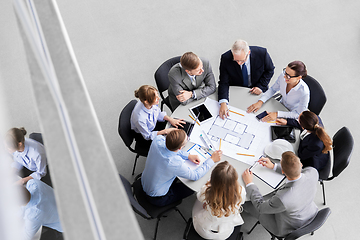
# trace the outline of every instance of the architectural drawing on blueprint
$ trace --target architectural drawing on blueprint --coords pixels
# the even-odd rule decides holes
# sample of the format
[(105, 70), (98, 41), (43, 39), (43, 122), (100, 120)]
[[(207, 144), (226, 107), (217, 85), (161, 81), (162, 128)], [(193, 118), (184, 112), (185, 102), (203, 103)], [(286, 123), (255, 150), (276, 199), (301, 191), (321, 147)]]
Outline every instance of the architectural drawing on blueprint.
[(217, 142), (220, 138), (227, 142), (228, 142), (242, 148), (249, 150), (250, 147), (255, 137), (255, 135), (251, 133), (247, 132), (248, 125), (245, 123), (239, 122), (236, 120), (229, 118), (222, 119), (218, 116), (217, 116), (210, 129), (207, 133), (211, 138), (212, 141)]

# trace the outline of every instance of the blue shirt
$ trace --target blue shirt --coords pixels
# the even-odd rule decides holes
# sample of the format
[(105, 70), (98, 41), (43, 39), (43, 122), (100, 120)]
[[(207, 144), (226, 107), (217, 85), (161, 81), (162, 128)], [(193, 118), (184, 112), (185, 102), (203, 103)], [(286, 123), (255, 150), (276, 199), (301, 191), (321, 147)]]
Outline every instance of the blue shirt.
[(156, 105), (153, 105), (151, 109), (147, 109), (141, 101), (138, 101), (134, 108), (132, 112), (130, 121), (131, 123), (131, 129), (138, 133), (141, 133), (145, 140), (153, 140), (157, 135), (157, 131), (153, 131), (156, 125), (157, 121), (159, 121), (163, 122), (166, 114), (166, 112), (161, 112), (160, 108)]
[(174, 152), (167, 149), (165, 142), (165, 137), (159, 134), (153, 141), (150, 148), (141, 180), (143, 188), (147, 195), (154, 197), (157, 196), (162, 196), (166, 195), (171, 185), (176, 177), (180, 177), (196, 181), (203, 176), (214, 164), (213, 160), (211, 158), (207, 159), (204, 163), (195, 170), (191, 169), (184, 164), (185, 161), (189, 161), (188, 158), (189, 153), (181, 150)]
[(24, 239), (30, 239), (34, 236), (41, 226), (45, 226), (56, 230), (60, 232), (63, 232), (60, 222), (55, 200), (54, 192), (52, 188), (44, 183), (36, 179), (32, 179), (27, 182), (26, 187), (31, 194), (31, 198), (27, 205), (22, 207), (23, 218), (25, 222), (24, 227)]
[(25, 138), (24, 147), (24, 151), (22, 152), (15, 151), (13, 154), (14, 163), (11, 165), (19, 171), (23, 166), (30, 170), (35, 172), (30, 175), (35, 179), (39, 180), (46, 175), (47, 171), (46, 172), (47, 160), (44, 146), (40, 143), (32, 139)]
[(307, 109), (309, 104), (310, 96), (310, 92), (308, 87), (306, 83), (300, 78), (300, 82), (287, 93), (286, 92), (286, 88), (287, 84), (285, 81), (283, 72), (282, 72), (276, 81), (264, 94), (259, 100), (263, 101), (264, 103), (274, 95), (279, 90), (282, 96), (282, 97), (280, 102), (291, 112), (278, 111), (278, 118), (298, 118), (299, 114)]

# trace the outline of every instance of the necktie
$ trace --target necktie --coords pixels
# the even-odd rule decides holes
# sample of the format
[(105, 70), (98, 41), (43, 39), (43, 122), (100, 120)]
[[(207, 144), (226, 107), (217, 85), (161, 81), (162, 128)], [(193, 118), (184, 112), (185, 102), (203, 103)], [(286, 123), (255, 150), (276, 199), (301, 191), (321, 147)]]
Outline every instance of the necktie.
[(246, 87), (248, 87), (248, 73), (247, 68), (245, 64), (245, 62), (242, 66), (243, 83), (243, 85)]
[(192, 84), (195, 88), (196, 84), (196, 80), (194, 75), (192, 78)]

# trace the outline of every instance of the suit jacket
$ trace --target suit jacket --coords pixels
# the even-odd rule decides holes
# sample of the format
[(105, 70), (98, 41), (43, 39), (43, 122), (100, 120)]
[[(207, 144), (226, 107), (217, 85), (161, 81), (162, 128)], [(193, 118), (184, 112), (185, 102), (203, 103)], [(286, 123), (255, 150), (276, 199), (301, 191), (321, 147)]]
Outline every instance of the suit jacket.
[[(322, 151), (324, 149), (324, 145), (322, 141), (318, 138), (316, 134), (312, 133), (309, 133), (304, 139), (300, 140), (298, 151), (298, 155), (304, 167), (310, 166), (315, 168), (319, 171), (323, 169), (326, 165), (330, 159), (330, 154), (329, 152), (324, 154)], [(296, 127), (302, 130), (303, 130), (297, 120), (293, 119), (288, 119), (288, 125)], [(323, 126), (321, 119), (318, 116), (319, 120), (319, 125)]]
[[(258, 87), (264, 92), (268, 89), (268, 85), (274, 73), (274, 66), (271, 58), (266, 49), (261, 47), (254, 46), (250, 46), (250, 65), (251, 87)], [(229, 100), (229, 86), (243, 86), (243, 80), (242, 71), (240, 66), (237, 62), (233, 61), (233, 54), (230, 50), (221, 55), (220, 66), (220, 78), (218, 90), (218, 100), (225, 99)]]
[[(204, 72), (200, 75), (195, 77), (196, 83), (194, 87), (189, 76), (182, 67), (181, 67), (179, 63), (174, 65), (170, 70), (168, 74), (170, 85), (169, 84), (168, 92), (170, 103), (173, 109), (177, 108), (180, 104), (185, 105), (192, 101), (200, 99), (205, 97), (215, 92), (216, 86), (214, 75), (210, 64), (208, 60), (201, 58), (203, 65)], [(196, 99), (191, 98), (186, 101), (181, 103), (176, 97), (179, 93), (180, 90), (195, 91)]]
[[(253, 205), (259, 213), (259, 221), (265, 228), (277, 236), (284, 236), (301, 227), (308, 224), (313, 220), (317, 213), (318, 209), (316, 205), (313, 201), (317, 190), (318, 172), (312, 167), (303, 168), (301, 178), (293, 182), (288, 182), (273, 193), (270, 199), (265, 201), (255, 184), (249, 185), (246, 189), (248, 195)], [(276, 171), (282, 171), (279, 164)]]

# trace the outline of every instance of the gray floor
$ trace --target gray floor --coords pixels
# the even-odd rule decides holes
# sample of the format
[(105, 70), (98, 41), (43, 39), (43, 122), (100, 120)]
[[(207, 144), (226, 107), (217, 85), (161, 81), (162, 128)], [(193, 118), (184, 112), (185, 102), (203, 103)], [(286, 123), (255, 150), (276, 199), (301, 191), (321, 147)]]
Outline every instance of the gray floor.
[[(291, 1), (287, 0), (273, 1), (204, 1), (109, 1), (61, 0), (58, 4), (101, 126), (119, 172), (132, 181), (131, 171), (134, 155), (129, 152), (117, 134), (117, 128), (119, 113), (126, 103), (134, 98), (133, 91), (143, 84), (155, 84), (153, 75), (158, 66), (168, 58), (190, 51), (210, 60), (216, 77), (218, 76), (219, 58), (221, 54), (229, 49), (234, 40), (241, 37), (251, 44), (267, 47), (276, 67), (274, 79), (278, 76), (287, 63), (293, 60), (303, 60), (307, 66), (309, 74), (318, 79), (325, 90), (329, 100), (321, 114), (328, 132), (331, 136), (343, 126), (347, 126), (352, 132), (356, 141), (360, 136), (358, 121), (360, 115), (357, 105), (360, 99), (357, 89), (360, 44), (359, 39), (360, 16), (357, 12), (360, 7), (360, 1), (309, 1)], [(16, 126), (25, 126), (29, 132), (40, 131), (24, 52), (10, 0), (1, 2), (0, 17), (2, 24), (0, 51), (0, 97), (8, 110), (1, 113), (9, 117), (4, 129)], [(360, 223), (358, 198), (360, 185), (357, 177), (360, 170), (359, 151), (356, 146), (350, 164), (340, 177), (331, 182), (326, 183), (327, 205), (333, 211), (325, 225), (312, 236), (305, 236), (304, 239), (357, 239), (358, 227)], [(181, 239), (185, 224), (177, 213), (171, 213), (166, 220), (161, 220), (158, 239)], [(138, 217), (145, 239), (151, 239), (156, 221), (146, 221)], [(251, 235), (245, 235), (245, 239), (270, 239), (265, 230), (259, 225)], [(184, 201), (180, 208), (186, 217), (190, 217), (194, 196)], [(248, 230), (255, 220), (244, 214), (245, 223), (243, 229)], [(322, 208), (322, 197), (319, 186), (315, 202)], [(141, 157), (136, 173), (141, 173), (145, 159)]]

